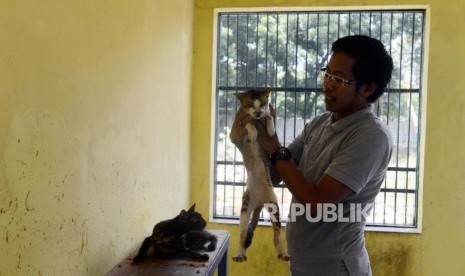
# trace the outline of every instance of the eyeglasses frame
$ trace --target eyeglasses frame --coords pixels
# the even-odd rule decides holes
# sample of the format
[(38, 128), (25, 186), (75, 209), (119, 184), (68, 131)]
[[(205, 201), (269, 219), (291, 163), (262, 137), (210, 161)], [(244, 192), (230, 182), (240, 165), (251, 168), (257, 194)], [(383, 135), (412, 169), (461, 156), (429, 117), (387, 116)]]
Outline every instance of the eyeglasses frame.
[[(344, 79), (344, 78), (339, 76), (328, 73), (326, 67), (320, 69), (320, 73), (322, 73), (323, 81), (323, 82), (329, 80), (336, 84), (340, 85), (341, 89), (346, 84), (356, 84), (363, 83), (363, 81), (351, 80)], [(337, 79), (341, 80), (341, 84), (334, 80)]]

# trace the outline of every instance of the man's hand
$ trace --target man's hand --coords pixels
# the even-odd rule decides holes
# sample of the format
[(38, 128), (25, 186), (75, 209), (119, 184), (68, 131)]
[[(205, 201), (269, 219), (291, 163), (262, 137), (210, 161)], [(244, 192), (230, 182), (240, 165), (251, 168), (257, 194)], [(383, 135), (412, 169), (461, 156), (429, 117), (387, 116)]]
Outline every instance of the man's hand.
[(266, 127), (266, 122), (263, 120), (254, 120), (253, 123), (258, 133), (257, 139), (262, 148), (270, 155), (276, 151), (281, 145), (276, 132), (275, 132), (273, 136), (269, 136)]
[[(245, 126), (247, 123), (252, 122), (255, 126), (259, 132), (259, 136), (265, 136), (269, 137), (266, 130), (266, 124), (265, 118), (258, 120), (254, 119), (251, 115), (241, 108), (238, 111), (234, 120), (233, 124), (231, 128), (230, 138), (233, 143), (237, 145), (242, 143), (243, 140), (247, 133)], [(270, 114), (273, 118), (274, 122), (276, 122), (275, 115), (275, 111), (271, 103), (269, 107), (270, 109)], [(274, 136), (277, 141), (276, 132)], [(259, 137), (259, 143), (262, 144)], [(273, 148), (273, 152), (277, 148)], [(278, 143), (279, 145), (279, 140)]]

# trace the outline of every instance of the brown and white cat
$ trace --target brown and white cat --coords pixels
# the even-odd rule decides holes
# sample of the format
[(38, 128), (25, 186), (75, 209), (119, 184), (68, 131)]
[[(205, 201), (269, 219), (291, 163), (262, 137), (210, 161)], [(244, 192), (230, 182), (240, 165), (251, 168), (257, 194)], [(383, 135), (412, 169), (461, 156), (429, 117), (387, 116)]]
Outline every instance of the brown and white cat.
[[(243, 195), (240, 219), (240, 235), (239, 248), (236, 256), (232, 257), (234, 262), (242, 262), (247, 260), (246, 254), (246, 250), (250, 245), (252, 241), (254, 231), (257, 225), (262, 208), (266, 204), (269, 210), (273, 227), (274, 237), (274, 243), (279, 259), (288, 261), (289, 257), (283, 247), (281, 237), (281, 225), (279, 217), (279, 210), (270, 175), (270, 163), (269, 156), (261, 147), (257, 141), (258, 131), (250, 120), (264, 120), (265, 122), (267, 133), (271, 136), (275, 134), (274, 120), (270, 113), (269, 97), (271, 89), (263, 90), (251, 90), (235, 94), (240, 102), (240, 109), (249, 114), (248, 118), (243, 120), (244, 126), (242, 122), (238, 125), (233, 125), (230, 136), (231, 140), (241, 152), (247, 173), (246, 190)], [(243, 130), (234, 128), (246, 128), (247, 134), (242, 137), (234, 137), (237, 133)]]

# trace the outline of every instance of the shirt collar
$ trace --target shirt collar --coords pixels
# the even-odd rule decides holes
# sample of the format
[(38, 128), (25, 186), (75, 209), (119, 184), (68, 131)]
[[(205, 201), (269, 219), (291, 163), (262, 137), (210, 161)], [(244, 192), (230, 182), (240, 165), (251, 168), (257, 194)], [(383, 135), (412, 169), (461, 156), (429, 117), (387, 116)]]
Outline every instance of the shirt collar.
[(360, 121), (362, 119), (368, 117), (375, 117), (375, 115), (373, 111), (373, 107), (370, 103), (369, 105), (354, 113), (337, 121), (337, 122), (332, 123), (332, 120), (333, 114), (330, 115), (326, 123), (327, 126), (331, 126), (335, 131), (339, 133), (340, 132), (349, 126), (355, 123)]

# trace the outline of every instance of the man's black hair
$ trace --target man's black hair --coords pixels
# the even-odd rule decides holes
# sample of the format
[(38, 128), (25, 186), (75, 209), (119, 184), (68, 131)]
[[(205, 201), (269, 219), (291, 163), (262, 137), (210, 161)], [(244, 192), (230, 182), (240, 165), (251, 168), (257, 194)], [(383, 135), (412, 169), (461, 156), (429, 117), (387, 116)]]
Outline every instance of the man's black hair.
[(368, 102), (373, 103), (382, 95), (389, 81), (390, 81), (393, 68), (393, 64), (391, 56), (387, 52), (381, 41), (364, 35), (356, 35), (352, 36), (346, 36), (335, 41), (332, 45), (332, 52), (343, 52), (356, 60), (353, 66), (352, 73), (356, 80), (365, 83), (377, 83), (377, 89), (367, 98)]

